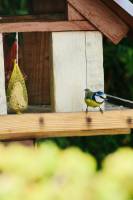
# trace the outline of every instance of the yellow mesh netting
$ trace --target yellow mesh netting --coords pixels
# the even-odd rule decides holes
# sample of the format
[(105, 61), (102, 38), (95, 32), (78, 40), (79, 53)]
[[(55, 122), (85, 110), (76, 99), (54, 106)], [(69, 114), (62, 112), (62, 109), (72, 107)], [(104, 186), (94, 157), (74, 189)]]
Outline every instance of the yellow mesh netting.
[(7, 91), (7, 97), (8, 105), (9, 109), (15, 111), (16, 113), (20, 113), (26, 109), (27, 109), (28, 103), (28, 98), (26, 86), (24, 78), (22, 73), (21, 72), (19, 67), (15, 59), (13, 70), (9, 81)]

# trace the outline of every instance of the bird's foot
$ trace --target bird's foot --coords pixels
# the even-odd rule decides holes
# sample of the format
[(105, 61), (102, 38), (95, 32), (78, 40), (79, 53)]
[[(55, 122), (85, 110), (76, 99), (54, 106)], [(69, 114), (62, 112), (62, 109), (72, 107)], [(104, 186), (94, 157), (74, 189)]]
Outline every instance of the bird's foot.
[(104, 112), (100, 106), (99, 109), (102, 115)]
[(86, 115), (88, 112), (88, 106), (86, 109)]

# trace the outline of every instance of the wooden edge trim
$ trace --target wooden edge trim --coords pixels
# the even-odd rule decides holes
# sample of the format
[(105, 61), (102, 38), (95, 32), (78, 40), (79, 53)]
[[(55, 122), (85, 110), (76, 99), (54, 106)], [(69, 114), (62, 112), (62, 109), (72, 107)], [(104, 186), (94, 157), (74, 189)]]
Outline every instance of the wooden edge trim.
[(131, 129), (100, 129), (102, 130), (79, 131), (69, 131), (49, 132), (46, 133), (42, 132), (35, 132), (21, 133), (11, 134), (9, 133), (0, 135), (0, 141), (9, 141), (7, 142), (14, 141), (29, 141), (33, 142), (34, 139), (46, 138), (61, 137), (73, 137), (92, 136), (109, 135), (122, 135), (129, 134), (131, 133)]
[(81, 15), (85, 17), (86, 21), (87, 20), (95, 26), (99, 30), (109, 39), (115, 44), (118, 44), (127, 34), (129, 30), (129, 28), (119, 17), (107, 6), (101, 1), (97, 0), (94, 1), (90, 0), (67, 0)]
[(115, 134), (119, 134), (129, 133), (129, 129), (133, 127), (133, 109), (128, 109), (126, 110), (122, 110), (106, 111), (102, 114), (99, 112), (88, 112), (88, 115), (84, 112), (70, 113), (56, 113), (34, 114), (11, 115), (4, 116), (0, 116), (0, 140), (11, 139), (24, 139), (46, 137), (50, 137), (77, 136), (96, 135)]
[(0, 32), (4, 33), (15, 32), (52, 32), (69, 31), (73, 31), (88, 30), (93, 31), (97, 29), (91, 24), (87, 21), (57, 21), (55, 22), (27, 22), (9, 23), (1, 23), (0, 26)]

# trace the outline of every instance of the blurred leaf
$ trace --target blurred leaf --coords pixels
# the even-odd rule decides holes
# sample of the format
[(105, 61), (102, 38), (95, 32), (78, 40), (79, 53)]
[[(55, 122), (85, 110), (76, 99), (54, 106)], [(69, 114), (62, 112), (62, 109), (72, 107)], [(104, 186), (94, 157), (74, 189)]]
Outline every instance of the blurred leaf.
[(5, 1), (0, 0), (0, 14), (3, 15), (24, 15), (29, 14), (29, 10), (28, 5), (29, 4), (28, 0), (3, 0)]
[[(133, 46), (133, 42), (126, 37), (119, 45), (115, 45), (105, 40), (104, 41), (104, 61), (105, 83), (105, 88), (106, 92), (110, 93), (110, 94), (133, 100)], [(62, 148), (65, 148), (71, 146), (77, 146), (86, 152), (92, 153), (97, 159), (100, 167), (101, 160), (108, 154), (116, 150), (120, 146), (133, 146), (133, 135), (126, 136), (122, 135), (123, 136), (107, 136), (85, 137), (63, 138), (56, 138), (52, 139)], [(28, 5), (30, 1), (26, 0), (0, 0), (0, 15), (25, 15), (29, 13)], [(10, 46), (14, 40), (16, 34), (11, 34), (7, 36), (8, 44)], [(39, 142), (43, 142), (46, 140), (39, 140)], [(21, 43), (23, 38), (21, 33)]]

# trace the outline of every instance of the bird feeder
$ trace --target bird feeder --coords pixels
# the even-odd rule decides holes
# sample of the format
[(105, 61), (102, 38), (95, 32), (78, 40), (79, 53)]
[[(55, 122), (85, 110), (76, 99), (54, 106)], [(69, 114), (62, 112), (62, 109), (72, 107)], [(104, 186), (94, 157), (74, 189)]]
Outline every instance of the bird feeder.
[[(103, 46), (103, 35), (116, 45), (125, 37), (132, 32), (133, 26), (132, 14), (133, 6), (131, 2), (127, 1), (126, 6), (119, 1), (113, 0), (109, 2), (102, 0), (51, 0), (33, 1), (35, 15), (3, 17), (0, 20), (0, 33), (4, 33), (19, 32), (23, 33), (24, 42), (23, 44), (20, 63), (25, 67), (24, 69), (28, 75), (28, 87), (30, 102), (41, 113), (31, 113), (18, 115), (10, 114), (6, 115), (6, 107), (4, 81), (4, 72), (0, 73), (0, 78), (3, 84), (0, 87), (3, 101), (0, 102), (0, 113), (3, 114), (3, 108), (5, 115), (0, 115), (0, 140), (8, 140), (49, 137), (78, 136), (114, 134), (123, 134), (130, 133), (130, 130), (133, 126), (133, 112), (131, 108), (132, 102), (125, 102), (125, 100), (116, 98), (117, 101), (130, 105), (128, 109), (117, 109), (105, 110), (103, 115), (99, 112), (93, 112), (93, 109), (86, 115), (85, 111), (84, 96), (84, 89), (89, 88), (94, 91), (99, 90), (104, 90)], [(46, 113), (46, 104), (50, 105), (49, 113)], [(1, 58), (4, 56), (1, 53)]]

